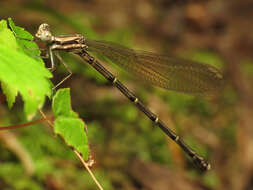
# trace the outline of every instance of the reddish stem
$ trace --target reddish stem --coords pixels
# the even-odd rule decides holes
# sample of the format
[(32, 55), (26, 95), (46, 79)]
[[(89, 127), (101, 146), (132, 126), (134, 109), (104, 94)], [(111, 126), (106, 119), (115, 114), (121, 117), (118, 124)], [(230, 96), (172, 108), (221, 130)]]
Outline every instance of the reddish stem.
[(13, 129), (20, 128), (28, 126), (35, 124), (36, 124), (46, 121), (54, 121), (55, 118), (53, 117), (47, 117), (45, 118), (44, 118), (37, 120), (29, 122), (23, 124), (19, 124), (11, 126), (0, 127), (0, 130), (4, 130)]

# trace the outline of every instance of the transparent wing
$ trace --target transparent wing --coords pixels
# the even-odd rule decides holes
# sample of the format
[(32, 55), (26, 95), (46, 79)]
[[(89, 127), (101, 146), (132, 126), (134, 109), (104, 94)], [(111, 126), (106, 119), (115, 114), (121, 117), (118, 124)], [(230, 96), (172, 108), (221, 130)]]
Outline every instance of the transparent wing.
[(140, 51), (136, 51), (114, 43), (87, 39), (86, 43), (88, 46), (88, 51), (96, 53), (106, 57), (116, 64), (128, 71), (134, 75), (138, 78), (143, 80), (156, 86), (171, 90), (178, 91), (186, 93), (204, 95), (212, 95), (216, 93), (222, 87), (224, 82), (222, 73), (214, 67), (208, 65), (202, 64), (195, 62), (173, 57), (148, 52)]

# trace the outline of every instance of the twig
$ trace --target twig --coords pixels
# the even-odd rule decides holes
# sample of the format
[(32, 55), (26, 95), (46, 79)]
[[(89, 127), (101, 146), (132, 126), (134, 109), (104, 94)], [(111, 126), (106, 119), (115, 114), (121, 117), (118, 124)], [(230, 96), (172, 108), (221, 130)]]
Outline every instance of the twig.
[[(81, 161), (83, 165), (86, 169), (96, 184), (100, 190), (104, 190), (103, 188), (97, 180), (93, 173), (92, 172), (89, 168), (88, 164), (84, 161), (82, 157), (78, 152), (78, 151), (74, 149), (74, 153), (78, 156), (79, 160)], [(47, 118), (46, 117), (42, 110), (40, 108), (39, 110), (43, 118)], [(48, 124), (52, 127), (53, 127), (53, 122), (52, 124), (51, 120), (46, 120)]]
[(49, 117), (51, 118), (44, 117), (44, 118), (37, 120), (29, 122), (23, 124), (19, 124), (11, 126), (0, 127), (0, 130), (4, 130), (13, 129), (20, 128), (28, 126), (35, 124), (40, 123), (44, 121), (48, 121), (47, 122), (54, 120), (54, 117)]
[(100, 190), (105, 190), (103, 188), (97, 180), (92, 172), (89, 168), (88, 164), (84, 161), (81, 155), (75, 150), (74, 151), (75, 153), (81, 161), (83, 165), (89, 173), (94, 181), (95, 181), (96, 185), (98, 186)]

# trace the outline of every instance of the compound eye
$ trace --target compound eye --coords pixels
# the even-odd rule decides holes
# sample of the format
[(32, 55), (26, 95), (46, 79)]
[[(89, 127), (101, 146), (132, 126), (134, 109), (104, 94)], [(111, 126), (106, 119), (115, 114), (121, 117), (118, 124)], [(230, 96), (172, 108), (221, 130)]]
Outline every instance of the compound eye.
[(38, 30), (36, 34), (36, 37), (40, 39), (42, 41), (51, 41), (52, 39), (52, 35), (50, 31), (50, 26), (47, 24), (45, 23), (40, 25)]

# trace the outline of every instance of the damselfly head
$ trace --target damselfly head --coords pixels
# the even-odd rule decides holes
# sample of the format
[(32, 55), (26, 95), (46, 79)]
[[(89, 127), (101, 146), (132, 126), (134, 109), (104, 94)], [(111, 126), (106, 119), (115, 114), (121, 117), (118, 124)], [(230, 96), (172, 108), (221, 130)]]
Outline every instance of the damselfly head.
[(40, 25), (38, 30), (36, 34), (35, 35), (36, 37), (42, 41), (47, 42), (51, 42), (53, 39), (53, 37), (50, 31), (50, 26), (48, 24), (44, 23)]

